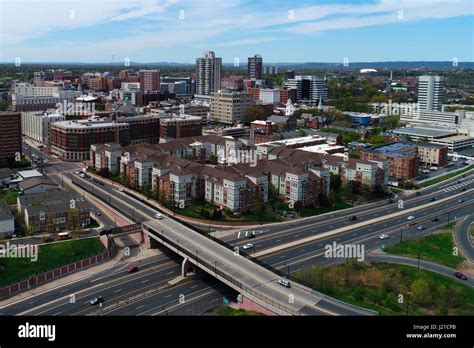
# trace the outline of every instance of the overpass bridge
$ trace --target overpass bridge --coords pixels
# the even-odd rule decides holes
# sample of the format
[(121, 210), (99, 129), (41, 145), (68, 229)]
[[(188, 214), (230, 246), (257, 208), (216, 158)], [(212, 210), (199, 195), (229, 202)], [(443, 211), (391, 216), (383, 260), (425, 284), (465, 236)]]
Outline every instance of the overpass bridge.
[(182, 225), (174, 220), (167, 218), (163, 220), (146, 221), (142, 223), (143, 232), (169, 249), (183, 257), (183, 275), (185, 275), (189, 267), (195, 266), (209, 274), (240, 293), (239, 302), (248, 308), (257, 307), (268, 314), (285, 315), (373, 315), (378, 313), (351, 305), (326, 296), (302, 285), (292, 282), (290, 289), (278, 284), (279, 276), (264, 267), (253, 262), (240, 253), (238, 249), (232, 250), (211, 240), (205, 236)]

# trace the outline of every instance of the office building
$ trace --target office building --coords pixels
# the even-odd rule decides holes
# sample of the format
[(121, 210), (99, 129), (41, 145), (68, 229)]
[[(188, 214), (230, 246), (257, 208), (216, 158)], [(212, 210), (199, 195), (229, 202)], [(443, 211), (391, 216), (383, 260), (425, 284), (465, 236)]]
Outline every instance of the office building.
[(277, 89), (265, 89), (261, 88), (260, 90), (259, 88), (259, 100), (264, 104), (273, 104), (278, 105), (280, 102), (280, 89), (276, 88)]
[(444, 95), (444, 77), (440, 76), (423, 75), (419, 77), (418, 86), (418, 102), (420, 110), (434, 110), (441, 111), (442, 104)]
[(254, 55), (254, 57), (249, 57), (248, 60), (248, 65), (247, 69), (248, 73), (248, 78), (251, 79), (261, 80), (263, 76), (263, 60), (262, 56), (257, 54), (258, 55)]
[(50, 128), (51, 124), (55, 122), (64, 121), (65, 117), (59, 114), (51, 114), (40, 112), (21, 112), (21, 120), (22, 134), (35, 141), (43, 145), (50, 146)]
[(295, 101), (308, 103), (314, 105), (318, 104), (320, 100), (323, 101), (327, 98), (328, 94), (328, 90), (324, 80), (318, 78), (314, 76), (297, 76), (293, 79), (288, 79), (285, 84), (287, 89), (292, 89), (296, 90), (296, 94), (297, 100)]
[(211, 95), (211, 93), (219, 91), (221, 88), (222, 62), (222, 58), (215, 57), (215, 53), (211, 51), (207, 52), (204, 52), (203, 57), (197, 58), (196, 63), (197, 68), (196, 75), (196, 94), (201, 95)]
[(179, 115), (174, 115), (169, 118), (162, 118), (160, 121), (160, 142), (166, 142), (172, 139), (176, 139), (202, 135), (202, 118), (198, 116), (194, 116), (190, 115), (181, 114)]
[(220, 123), (231, 124), (240, 123), (244, 118), (245, 113), (247, 109), (254, 105), (253, 95), (248, 93), (228, 91), (229, 90), (222, 90), (212, 94), (210, 107), (211, 119)]

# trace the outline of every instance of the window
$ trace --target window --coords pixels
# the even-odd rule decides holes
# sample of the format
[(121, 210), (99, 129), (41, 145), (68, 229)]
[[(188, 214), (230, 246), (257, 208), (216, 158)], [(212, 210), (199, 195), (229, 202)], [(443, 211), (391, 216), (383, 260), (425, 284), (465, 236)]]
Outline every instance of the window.
[(40, 213), (39, 217), (40, 221), (44, 221), (45, 219), (45, 213), (44, 212), (40, 212)]

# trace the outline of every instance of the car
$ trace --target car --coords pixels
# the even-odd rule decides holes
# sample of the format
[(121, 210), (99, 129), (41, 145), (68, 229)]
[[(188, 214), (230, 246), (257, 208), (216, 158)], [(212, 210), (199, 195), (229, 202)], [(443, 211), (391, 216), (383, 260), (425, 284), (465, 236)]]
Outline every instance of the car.
[(458, 180), (457, 182), (456, 180), (456, 184), (460, 184), (462, 182)]
[(119, 188), (118, 191), (120, 192), (124, 192), (123, 188)]
[(80, 198), (80, 201), (83, 202), (86, 200), (84, 198)]
[(388, 239), (389, 237), (389, 235), (385, 234), (383, 234), (378, 237), (383, 240), (385, 239)]
[(85, 173), (86, 178), (90, 179), (92, 177), (90, 175), (86, 174)]
[(390, 198), (388, 201), (389, 204), (394, 202), (394, 199)]
[(279, 284), (287, 288), (290, 288), (291, 286), (289, 281), (283, 279), (279, 279), (278, 281), (278, 285)]
[(437, 200), (435, 199), (437, 198), (434, 197), (430, 198), (431, 203), (432, 202)]
[(460, 272), (456, 272), (452, 274), (454, 275), (453, 276), (459, 279), (463, 280), (467, 280), (467, 277), (463, 274)]
[(462, 178), (465, 178), (465, 174), (464, 175), (463, 173)]
[(418, 226), (417, 229), (421, 231), (426, 229), (426, 227), (422, 225)]
[(357, 220), (357, 216), (354, 215), (349, 218), (350, 221), (354, 221)]
[(417, 196), (421, 195), (421, 192), (417, 191), (415, 193), (416, 197)]
[(466, 189), (467, 188), (463, 187), (459, 190), (462, 191), (466, 191)]
[(244, 251), (245, 250), (249, 249), (253, 247), (253, 244), (247, 243), (249, 244), (245, 244), (243, 247)]
[(462, 199), (460, 199), (456, 202), (458, 203), (462, 203), (465, 201)]
[(410, 221), (415, 219), (415, 216), (408, 216), (408, 218), (406, 219), (410, 220)]
[(99, 185), (104, 185), (104, 182), (100, 181), (98, 181)]
[(94, 298), (89, 301), (90, 305), (94, 306), (99, 304), (105, 302), (104, 298), (101, 296), (99, 296)]
[(81, 178), (85, 178), (85, 174), (84, 173), (80, 173), (79, 175)]
[(438, 217), (434, 217), (430, 220), (433, 222), (439, 221), (439, 218)]
[(80, 172), (79, 171), (75, 171), (74, 174), (76, 175), (80, 175)]
[(50, 237), (44, 239), (44, 243), (49, 243), (54, 241), (54, 238)]
[(247, 239), (251, 239), (255, 238), (255, 235), (253, 230), (252, 233), (248, 233), (246, 236)]
[(127, 273), (133, 273), (139, 271), (139, 267), (135, 265), (135, 266), (130, 267), (127, 271)]
[(163, 215), (159, 213), (157, 213), (156, 215), (155, 213), (155, 218), (158, 219), (163, 219)]
[(97, 216), (101, 216), (103, 214), (98, 210), (97, 209), (96, 214)]

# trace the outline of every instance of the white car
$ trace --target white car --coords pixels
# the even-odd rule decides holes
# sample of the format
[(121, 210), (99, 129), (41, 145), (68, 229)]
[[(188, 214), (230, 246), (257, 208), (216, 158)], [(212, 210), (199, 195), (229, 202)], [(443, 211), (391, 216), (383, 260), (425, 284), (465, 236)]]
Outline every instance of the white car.
[(158, 219), (163, 219), (163, 215), (159, 213), (157, 213), (156, 215), (155, 213), (155, 218)]
[(278, 282), (281, 285), (285, 287), (290, 288), (291, 286), (289, 281), (283, 279), (279, 279)]
[(410, 216), (406, 219), (410, 220), (414, 220), (415, 218), (415, 216)]
[(123, 188), (119, 188), (118, 191), (120, 192), (124, 192)]
[(383, 234), (378, 237), (383, 240), (385, 239), (388, 239), (389, 237), (389, 235), (385, 234)]
[(425, 230), (427, 228), (425, 226), (421, 225), (416, 228), (421, 231), (421, 230)]
[(249, 249), (253, 247), (253, 244), (247, 243), (249, 244), (245, 244), (243, 247), (244, 250)]

